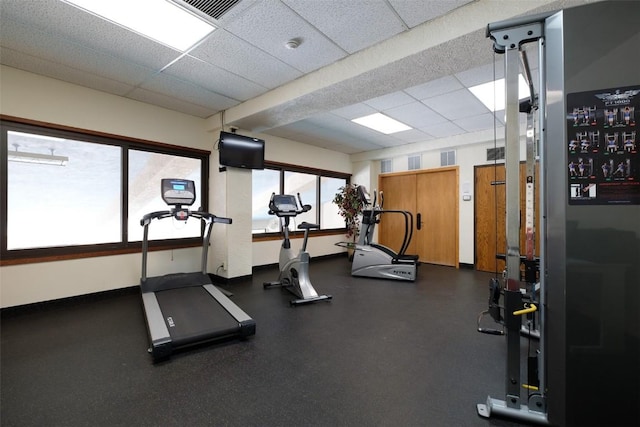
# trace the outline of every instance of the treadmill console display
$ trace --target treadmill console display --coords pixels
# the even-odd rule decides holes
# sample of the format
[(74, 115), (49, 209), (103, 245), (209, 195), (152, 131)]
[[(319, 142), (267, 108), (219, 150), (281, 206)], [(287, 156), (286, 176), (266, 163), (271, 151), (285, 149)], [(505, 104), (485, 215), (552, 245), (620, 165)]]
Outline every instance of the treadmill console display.
[(162, 197), (165, 202), (169, 205), (184, 205), (191, 206), (195, 201), (195, 185), (194, 181), (179, 179), (162, 179), (161, 183)]

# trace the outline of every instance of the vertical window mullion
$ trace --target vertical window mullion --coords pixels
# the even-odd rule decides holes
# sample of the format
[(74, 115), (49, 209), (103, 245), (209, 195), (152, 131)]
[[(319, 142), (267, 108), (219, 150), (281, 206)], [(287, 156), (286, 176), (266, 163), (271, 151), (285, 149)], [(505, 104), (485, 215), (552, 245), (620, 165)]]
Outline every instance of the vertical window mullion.
[(317, 175), (316, 178), (316, 205), (317, 209), (316, 216), (316, 221), (315, 223), (319, 225), (321, 224), (320, 220), (321, 212), (320, 214), (321, 208), (321, 175)]
[(7, 220), (8, 206), (7, 202), (8, 198), (7, 192), (8, 186), (8, 158), (7, 151), (8, 141), (7, 128), (4, 126), (0, 126), (1, 135), (0, 136), (1, 141), (0, 146), (0, 163), (2, 167), (0, 171), (1, 194), (0, 199), (0, 215), (2, 218), (1, 228), (2, 232), (0, 238), (0, 252), (3, 256), (3, 259), (7, 251), (7, 242), (8, 224)]
[(121, 147), (121, 239), (122, 239), (121, 243), (128, 247), (129, 241), (128, 237), (129, 233), (128, 226), (128, 222), (129, 190), (128, 192), (129, 184), (129, 148), (128, 144), (123, 144)]

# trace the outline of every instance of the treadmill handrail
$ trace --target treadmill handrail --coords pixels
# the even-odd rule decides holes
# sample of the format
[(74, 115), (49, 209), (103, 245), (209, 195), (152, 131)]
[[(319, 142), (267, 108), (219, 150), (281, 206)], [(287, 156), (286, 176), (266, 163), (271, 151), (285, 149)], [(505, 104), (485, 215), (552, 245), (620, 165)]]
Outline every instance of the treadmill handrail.
[[(215, 215), (208, 212), (200, 211), (192, 211), (186, 210), (188, 217), (194, 217), (205, 220), (209, 219), (213, 222), (217, 223), (232, 224), (232, 218), (220, 217)], [(166, 210), (164, 211), (157, 211), (149, 213), (144, 215), (140, 221), (140, 225), (143, 226), (149, 223), (154, 219), (163, 219), (173, 215), (175, 211)]]
[[(213, 223), (232, 224), (232, 219), (230, 218), (217, 216), (208, 212), (200, 211), (190, 211), (187, 209), (180, 209), (187, 213), (186, 221), (190, 217), (197, 218), (205, 222), (205, 229), (202, 236), (203, 240), (202, 251), (201, 270), (202, 274), (207, 275), (207, 266), (208, 250)], [(175, 210), (156, 211), (144, 215), (140, 222), (143, 227), (142, 256), (142, 263), (141, 282), (146, 281), (147, 277), (148, 234), (149, 225), (153, 219), (162, 219), (172, 217), (177, 209)]]
[(161, 219), (169, 216), (173, 216), (171, 211), (155, 211), (157, 212), (152, 212), (144, 215), (140, 221), (140, 226), (144, 226), (149, 223), (154, 219)]

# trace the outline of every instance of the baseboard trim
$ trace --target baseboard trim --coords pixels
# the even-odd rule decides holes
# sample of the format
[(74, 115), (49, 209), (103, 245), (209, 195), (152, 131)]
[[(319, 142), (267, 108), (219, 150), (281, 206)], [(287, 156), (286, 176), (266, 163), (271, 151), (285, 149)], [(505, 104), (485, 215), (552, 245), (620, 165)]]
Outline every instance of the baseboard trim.
[(127, 295), (139, 293), (140, 289), (139, 285), (132, 286), (80, 295), (20, 305), (8, 307), (0, 309), (0, 314), (3, 318), (7, 316), (13, 316), (45, 310), (62, 308), (85, 303), (97, 301), (121, 295)]

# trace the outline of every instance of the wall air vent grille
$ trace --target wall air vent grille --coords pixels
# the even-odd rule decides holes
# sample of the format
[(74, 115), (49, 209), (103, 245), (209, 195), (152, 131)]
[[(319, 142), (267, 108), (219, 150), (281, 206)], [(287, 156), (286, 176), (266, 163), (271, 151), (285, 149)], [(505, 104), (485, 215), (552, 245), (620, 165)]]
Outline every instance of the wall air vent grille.
[(183, 2), (198, 10), (206, 15), (218, 20), (234, 6), (241, 0), (180, 0)]
[(505, 147), (498, 147), (496, 148), (491, 148), (487, 149), (487, 161), (505, 160)]

